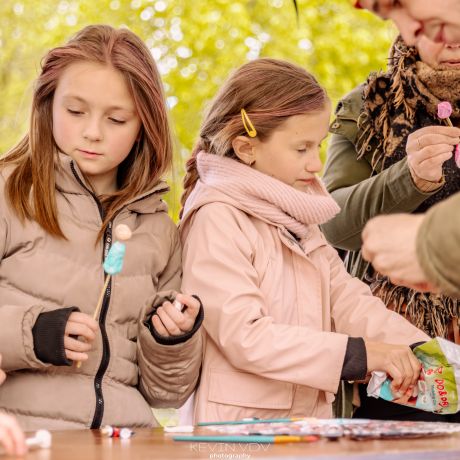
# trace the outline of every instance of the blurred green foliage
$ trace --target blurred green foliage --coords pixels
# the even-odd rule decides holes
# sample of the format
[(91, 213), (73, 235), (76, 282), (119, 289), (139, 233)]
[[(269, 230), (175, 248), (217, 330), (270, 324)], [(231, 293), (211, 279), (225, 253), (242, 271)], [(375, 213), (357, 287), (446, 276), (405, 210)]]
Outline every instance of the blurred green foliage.
[(159, 66), (164, 82), (177, 141), (174, 171), (169, 178), (172, 190), (168, 197), (172, 216), (177, 217), (183, 169), (198, 130), (202, 112), (230, 71), (250, 59), (265, 56), (288, 59), (305, 67), (314, 74), (328, 91), (333, 102), (365, 79), (370, 71), (385, 68), (387, 52), (395, 34), (395, 29), (366, 12), (353, 9), (348, 0), (298, 0), (299, 15), (297, 19), (292, 0), (88, 0), (1, 0), (0, 8), (0, 152), (5, 152), (20, 138), (27, 128), (29, 107), (33, 83), (40, 66), (40, 59), (48, 48), (58, 45), (83, 26), (93, 23), (108, 23), (115, 27), (128, 27), (145, 40)]

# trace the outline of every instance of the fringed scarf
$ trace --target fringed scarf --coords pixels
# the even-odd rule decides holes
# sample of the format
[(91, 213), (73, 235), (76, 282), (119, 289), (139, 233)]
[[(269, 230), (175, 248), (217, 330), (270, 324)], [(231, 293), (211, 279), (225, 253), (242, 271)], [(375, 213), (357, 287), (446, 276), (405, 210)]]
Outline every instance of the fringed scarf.
[(339, 212), (340, 208), (329, 194), (320, 180), (316, 179), (306, 192), (300, 191), (278, 180), (256, 170), (234, 159), (206, 153), (202, 151), (197, 155), (197, 167), (200, 181), (206, 185), (219, 190), (238, 202), (242, 207), (272, 223), (281, 225), (300, 239), (308, 238), (310, 225), (323, 223), (329, 220)]
[[(371, 162), (375, 175), (402, 159), (406, 156), (405, 147), (408, 135), (421, 127), (444, 123), (437, 116), (437, 104), (444, 100), (451, 102), (453, 109), (451, 120), (460, 119), (460, 70), (450, 69), (433, 69), (421, 61), (415, 48), (406, 46), (400, 37), (393, 44), (387, 73), (371, 75), (364, 90), (364, 105), (358, 121), (359, 133), (356, 144), (359, 159), (373, 151)], [(402, 314), (415, 325), (432, 336), (451, 337), (448, 332), (452, 317), (460, 317), (460, 304), (458, 300), (439, 295), (419, 292), (403, 287), (393, 285), (388, 278), (370, 270), (365, 277), (375, 295), (379, 296), (388, 307)], [(438, 202), (460, 190), (460, 172), (452, 158), (443, 165), (446, 183), (441, 190), (428, 198), (415, 212), (424, 212)]]

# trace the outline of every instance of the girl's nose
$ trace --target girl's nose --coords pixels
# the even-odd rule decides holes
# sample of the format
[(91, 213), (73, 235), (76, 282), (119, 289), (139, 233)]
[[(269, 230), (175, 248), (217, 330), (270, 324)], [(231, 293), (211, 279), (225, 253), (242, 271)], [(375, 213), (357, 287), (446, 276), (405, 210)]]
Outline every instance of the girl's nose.
[(87, 124), (85, 126), (83, 133), (83, 137), (88, 140), (93, 142), (102, 140), (102, 132), (99, 120), (98, 120), (94, 118), (93, 119), (89, 119)]
[(319, 153), (320, 152), (316, 153), (307, 161), (305, 169), (309, 172), (314, 173), (319, 173), (322, 169), (323, 166)]

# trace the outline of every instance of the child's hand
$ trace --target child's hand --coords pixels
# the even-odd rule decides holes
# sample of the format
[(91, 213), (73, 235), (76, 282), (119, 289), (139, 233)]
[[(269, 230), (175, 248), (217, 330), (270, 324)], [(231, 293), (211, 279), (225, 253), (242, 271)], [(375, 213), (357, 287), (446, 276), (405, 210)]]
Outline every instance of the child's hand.
[(152, 325), (159, 334), (166, 337), (173, 336), (178, 336), (190, 331), (193, 327), (200, 308), (200, 304), (198, 300), (189, 295), (179, 294), (175, 298), (187, 307), (181, 312), (174, 306), (170, 302), (166, 301), (157, 309), (155, 314), (152, 317)]
[(16, 419), (6, 414), (0, 413), (0, 443), (4, 448), (7, 454), (10, 455), (22, 456), (26, 454), (27, 450), (24, 433), (19, 426)]
[[(88, 359), (87, 352), (92, 349), (92, 345), (99, 327), (98, 323), (90, 316), (84, 313), (78, 312), (73, 312), (69, 317), (65, 330), (64, 342), (64, 346), (66, 354), (66, 358), (73, 361), (83, 361)], [(84, 340), (80, 340), (76, 337), (79, 337)]]
[(3, 383), (6, 378), (6, 376), (5, 372), (1, 369), (2, 356), (0, 353), (0, 386)]
[(387, 373), (392, 380), (391, 388), (393, 393), (397, 398), (402, 396), (407, 393), (412, 393), (420, 374), (421, 368), (421, 364), (408, 346), (387, 344), (378, 342), (365, 341), (367, 356), (367, 362), (368, 372), (377, 371), (383, 371)]

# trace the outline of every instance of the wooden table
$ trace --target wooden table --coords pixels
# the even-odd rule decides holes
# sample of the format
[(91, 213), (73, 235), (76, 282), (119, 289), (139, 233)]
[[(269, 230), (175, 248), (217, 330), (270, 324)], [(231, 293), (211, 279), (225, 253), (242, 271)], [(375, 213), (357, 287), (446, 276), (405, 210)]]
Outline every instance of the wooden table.
[[(250, 460), (258, 458), (295, 459), (316, 457), (322, 460), (342, 459), (377, 460), (413, 460), (460, 459), (460, 435), (452, 435), (444, 437), (408, 440), (362, 441), (343, 439), (336, 441), (321, 440), (311, 444), (288, 444), (278, 445), (256, 444), (233, 444), (176, 442), (171, 439), (171, 435), (164, 435), (162, 429), (138, 429), (133, 437), (127, 441), (116, 438), (108, 438), (101, 435), (99, 431), (62, 431), (52, 432), (53, 440), (51, 449), (33, 450), (26, 456), (26, 460), (129, 460), (173, 459)], [(196, 434), (206, 434), (206, 430), (202, 429)], [(1, 460), (13, 458), (2, 455)]]

